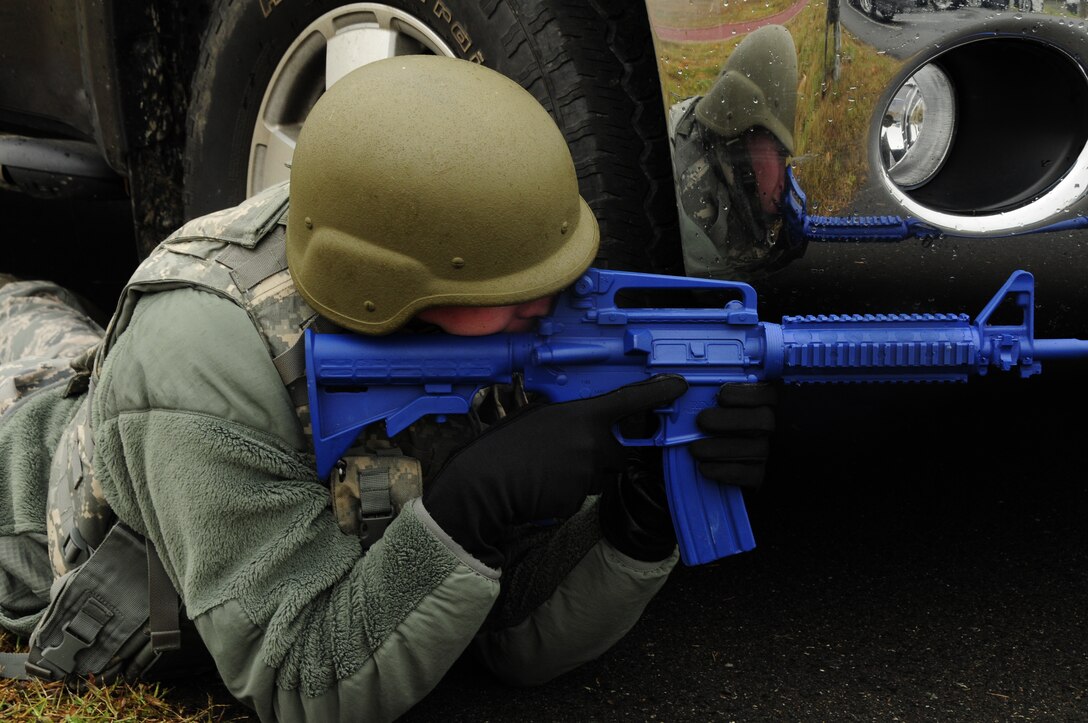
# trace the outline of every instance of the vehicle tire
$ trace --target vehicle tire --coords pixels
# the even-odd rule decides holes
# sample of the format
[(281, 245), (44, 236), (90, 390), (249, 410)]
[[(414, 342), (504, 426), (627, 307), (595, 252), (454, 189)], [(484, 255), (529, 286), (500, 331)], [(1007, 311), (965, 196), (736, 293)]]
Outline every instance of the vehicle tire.
[(939, 11), (952, 9), (954, 8), (954, 4), (953, 0), (930, 0), (931, 5), (933, 9)]
[[(558, 0), (402, 0), (348, 4), (340, 0), (236, 2), (216, 0), (202, 43), (201, 56), (192, 86), (185, 156), (185, 210), (189, 218), (237, 203), (248, 195), (287, 177), (285, 166), (305, 115), (325, 88), (325, 69), (357, 64), (359, 52), (373, 58), (412, 53), (440, 53), (482, 62), (521, 83), (550, 112), (565, 135), (579, 175), (580, 190), (600, 223), (602, 240), (598, 266), (682, 274), (671, 164), (657, 64), (644, 3), (616, 0), (587, 3)], [(377, 31), (384, 31), (385, 45), (376, 48)]]

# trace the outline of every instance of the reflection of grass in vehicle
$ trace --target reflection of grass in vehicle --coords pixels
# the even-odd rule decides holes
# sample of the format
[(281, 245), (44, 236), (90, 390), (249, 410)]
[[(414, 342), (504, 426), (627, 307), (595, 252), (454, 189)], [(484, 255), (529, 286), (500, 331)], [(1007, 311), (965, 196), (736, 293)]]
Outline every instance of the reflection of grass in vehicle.
[(648, 0), (647, 7), (653, 24), (673, 28), (690, 29), (711, 27), (732, 23), (746, 22), (772, 16), (794, 5), (799, 0)]
[(664, 89), (666, 106), (670, 106), (674, 103), (689, 97), (705, 94), (710, 88), (720, 68), (741, 38), (719, 42), (682, 43), (659, 40), (658, 57), (659, 71)]
[[(829, 82), (824, 94), (824, 37), (826, 10), (824, 3), (813, 1), (785, 26), (791, 31), (798, 50), (799, 74), (795, 165), (798, 177), (810, 199), (810, 203), (822, 213), (838, 213), (847, 208), (867, 172), (866, 138), (875, 104), (898, 66), (898, 62), (852, 37), (844, 30), (842, 34), (842, 62), (839, 82)], [(665, 85), (666, 107), (689, 96), (706, 94), (729, 54), (740, 41), (740, 37), (722, 42), (678, 43), (663, 41), (659, 43), (659, 69)]]
[(899, 66), (898, 61), (857, 40), (844, 31), (842, 37), (840, 78), (836, 83), (829, 80), (824, 94), (824, 46), (825, 10), (822, 5), (805, 8), (790, 27), (798, 47), (801, 78), (798, 101), (798, 126), (794, 132), (798, 151), (797, 174), (806, 191), (820, 206), (823, 213), (839, 213), (848, 205), (867, 174), (867, 141), (870, 122), (877, 102)]

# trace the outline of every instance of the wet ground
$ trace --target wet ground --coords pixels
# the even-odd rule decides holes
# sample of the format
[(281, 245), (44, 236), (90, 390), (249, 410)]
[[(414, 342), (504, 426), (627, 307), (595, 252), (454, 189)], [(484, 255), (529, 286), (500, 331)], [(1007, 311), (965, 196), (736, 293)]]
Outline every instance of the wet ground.
[(493, 684), (465, 663), (408, 718), (413, 721), (462, 720), (915, 720), (1082, 720), (1088, 718), (1088, 637), (1083, 602), (1088, 592), (1088, 492), (1083, 483), (1083, 421), (1060, 418), (1075, 388), (1055, 381), (1028, 394), (1002, 384), (984, 391), (952, 390), (830, 393), (827, 388), (794, 391), (784, 400), (774, 464), (765, 487), (749, 501), (758, 544), (754, 551), (704, 567), (679, 569), (627, 639), (604, 658), (539, 690), (510, 691)]

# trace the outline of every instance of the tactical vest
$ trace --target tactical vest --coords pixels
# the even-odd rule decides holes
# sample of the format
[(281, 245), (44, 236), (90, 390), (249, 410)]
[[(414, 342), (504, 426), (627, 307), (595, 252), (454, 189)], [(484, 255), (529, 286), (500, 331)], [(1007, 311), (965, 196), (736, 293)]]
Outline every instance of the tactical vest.
[[(117, 521), (94, 473), (90, 409), (95, 381), (110, 350), (131, 321), (137, 303), (145, 295), (180, 288), (197, 289), (225, 297), (246, 311), (264, 342), (290, 394), (307, 440), (311, 439), (302, 338), (307, 326), (325, 323), (296, 292), (287, 268), (285, 239), (288, 187), (286, 183), (268, 189), (238, 206), (193, 220), (166, 239), (136, 270), (124, 290), (101, 344), (76, 365), (78, 373), (69, 384), (69, 393), (89, 391), (63, 434), (53, 458), (47, 506), (50, 556), (57, 579), (51, 591), (51, 601), (31, 638), (31, 654), (24, 663), (27, 673), (44, 678), (77, 680), (92, 673), (99, 680), (141, 677), (164, 652), (179, 648), (178, 598), (151, 543)], [(375, 542), (406, 500), (421, 493), (423, 477), (418, 459), (405, 456), (387, 440), (377, 438), (349, 452), (337, 467), (330, 481), (334, 512), (343, 532), (360, 536), (365, 546)], [(3, 675), (20, 678), (16, 660), (0, 658), (9, 668)]]
[[(136, 305), (143, 296), (172, 289), (194, 288), (227, 298), (246, 310), (274, 359), (285, 353), (300, 339), (303, 328), (317, 316), (295, 291), (286, 267), (285, 231), (288, 191), (286, 184), (279, 184), (235, 207), (192, 220), (163, 241), (135, 271), (122, 293), (119, 304), (96, 351), (89, 383), (92, 387), (109, 351), (130, 323)], [(112, 526), (113, 519), (93, 469), (93, 439), (89, 427), (91, 393), (87, 395), (63, 436), (54, 457), (50, 478), (50, 548), (55, 574), (61, 575), (85, 560), (88, 550), (94, 548)], [(281, 373), (290, 387), (304, 429), (309, 428), (304, 389), (298, 391), (304, 368), (281, 368)], [(293, 356), (287, 355), (278, 362), (282, 366)]]

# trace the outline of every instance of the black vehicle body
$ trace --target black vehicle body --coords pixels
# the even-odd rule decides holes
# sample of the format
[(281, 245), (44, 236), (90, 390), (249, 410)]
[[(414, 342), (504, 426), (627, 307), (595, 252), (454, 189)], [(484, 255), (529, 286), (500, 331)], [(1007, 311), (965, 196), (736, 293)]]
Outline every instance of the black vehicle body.
[(152, 2), (133, 5), (93, 0), (79, 0), (69, 3), (7, 2), (0, 11), (0, 33), (5, 39), (4, 59), (0, 67), (0, 166), (3, 184), (42, 198), (122, 198), (130, 196), (144, 236), (143, 245), (148, 249), (183, 218), (179, 179), (189, 80), (195, 67), (198, 45), (194, 42), (207, 18), (207, 3)]
[(279, 0), (123, 3), (116, 0), (75, 0), (65, 3), (13, 2), (0, 7), (0, 37), (5, 38), (0, 73), (0, 185), (41, 198), (129, 199), (140, 257), (187, 219), (231, 205), (281, 178), (253, 178), (254, 135), (277, 84), (288, 71), (292, 94), (276, 108), (281, 120), (297, 130), (326, 83), (325, 48), (308, 56), (307, 43), (336, 23), (336, 30), (376, 27), (397, 40), (389, 55), (430, 51), (481, 62), (521, 81), (556, 118), (568, 140), (580, 174), (582, 193), (594, 210), (602, 229), (602, 254), (625, 258), (615, 262), (648, 270), (677, 270), (678, 253), (654, 258), (675, 219), (668, 146), (645, 4), (613, 1), (573, 9), (558, 0), (496, 0), (485, 11), (469, 0), (385, 0), (381, 3), (346, 3), (341, 0)]

